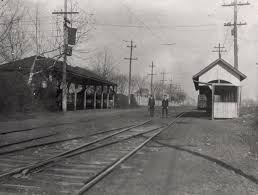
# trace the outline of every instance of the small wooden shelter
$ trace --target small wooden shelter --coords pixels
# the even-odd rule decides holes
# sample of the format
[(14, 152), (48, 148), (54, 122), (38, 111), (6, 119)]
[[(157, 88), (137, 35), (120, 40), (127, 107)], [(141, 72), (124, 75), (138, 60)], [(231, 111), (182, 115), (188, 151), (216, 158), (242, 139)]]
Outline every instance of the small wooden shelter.
[(213, 62), (202, 70), (193, 76), (193, 80), (196, 90), (199, 90), (199, 99), (205, 99), (205, 107), (206, 111), (210, 113), (212, 119), (218, 119), (237, 118), (239, 115), (239, 111), (241, 99), (241, 81), (247, 77), (245, 75), (235, 68), (230, 64), (221, 58), (219, 58)]

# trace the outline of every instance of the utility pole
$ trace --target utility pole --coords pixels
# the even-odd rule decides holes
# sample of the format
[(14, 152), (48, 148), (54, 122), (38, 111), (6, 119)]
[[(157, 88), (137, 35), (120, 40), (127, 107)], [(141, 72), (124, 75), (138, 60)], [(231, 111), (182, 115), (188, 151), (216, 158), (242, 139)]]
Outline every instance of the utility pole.
[[(131, 103), (131, 80), (132, 64), (132, 60), (137, 60), (137, 58), (133, 58), (132, 56), (133, 48), (136, 48), (136, 45), (133, 45), (133, 41), (131, 39), (130, 44), (129, 46), (126, 46), (130, 48), (130, 56), (129, 58), (125, 58), (123, 59), (129, 60), (129, 76), (128, 91), (128, 102), (130, 106)], [(128, 42), (127, 40), (126, 42)]]
[(153, 95), (153, 76), (157, 74), (155, 74), (154, 75), (153, 70), (155, 66), (154, 65), (153, 61), (152, 60), (152, 65), (150, 66), (151, 68), (151, 74), (147, 74), (151, 76), (151, 80), (150, 89), (150, 94)]
[(240, 2), (238, 4), (237, 0), (233, 0), (235, 1), (229, 4), (227, 4), (221, 5), (225, 7), (229, 6), (233, 6), (234, 8), (234, 22), (233, 24), (229, 22), (230, 23), (225, 23), (224, 26), (233, 26), (232, 33), (232, 34), (234, 37), (234, 66), (237, 70), (238, 68), (238, 26), (246, 25), (248, 23), (238, 23), (238, 6), (242, 6), (249, 5), (251, 4), (248, 2), (244, 3)]
[(40, 55), (39, 54), (39, 47), (38, 43), (39, 45), (38, 41), (39, 43), (38, 38), (38, 0), (36, 3), (36, 20), (35, 24), (36, 30), (35, 28), (36, 32), (35, 36), (36, 42), (36, 56)]
[(172, 89), (173, 81), (172, 76), (171, 74), (170, 85), (170, 97), (172, 94)]
[(226, 47), (220, 45), (220, 42), (219, 44), (216, 48), (216, 45), (214, 48), (219, 50), (214, 50), (211, 52), (218, 52), (219, 53), (219, 57), (221, 60), (221, 53), (224, 52), (228, 52), (226, 50), (222, 50)]
[(63, 32), (63, 39), (64, 43), (63, 54), (63, 61), (62, 78), (62, 108), (63, 112), (66, 112), (67, 110), (67, 74), (66, 69), (67, 63), (67, 59), (68, 41), (67, 23), (68, 22), (67, 15), (70, 14), (78, 14), (78, 12), (68, 12), (67, 9), (67, 0), (64, 0), (64, 12), (52, 12), (52, 14), (62, 14), (64, 15)]
[(162, 77), (162, 80), (161, 80), (164, 87), (164, 84), (166, 80), (165, 79), (165, 75), (169, 73), (163, 72), (161, 73)]
[(169, 97), (172, 102), (172, 97), (173, 93), (172, 89), (173, 83), (173, 78), (171, 74), (170, 84), (169, 91), (170, 94), (168, 95), (171, 97)]
[(166, 79), (165, 81), (165, 75), (169, 73), (164, 72), (160, 73), (162, 74), (162, 81), (161, 79), (163, 89), (162, 92), (162, 93), (164, 97), (164, 91), (165, 83)]
[[(256, 100), (258, 104), (258, 90), (256, 90)], [(258, 76), (257, 72), (258, 74), (258, 63), (256, 63), (256, 69), (257, 69), (256, 73)], [(256, 84), (258, 80), (256, 76)]]

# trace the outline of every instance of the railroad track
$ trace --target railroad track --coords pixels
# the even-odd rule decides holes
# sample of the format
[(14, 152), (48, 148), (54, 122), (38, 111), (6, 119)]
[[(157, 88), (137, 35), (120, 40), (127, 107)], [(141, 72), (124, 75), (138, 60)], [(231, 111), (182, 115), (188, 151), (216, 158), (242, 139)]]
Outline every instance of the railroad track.
[(69, 125), (77, 123), (87, 123), (94, 120), (95, 119), (87, 119), (89, 120), (81, 121), (76, 121), (72, 122), (60, 123), (52, 124), (37, 126), (28, 128), (18, 129), (9, 130), (3, 131), (0, 132), (0, 135), (4, 135), (9, 134), (21, 132), (30, 131), (40, 129), (46, 128), (57, 127), (62, 126)]
[[(58, 123), (47, 124), (31, 127), (16, 129), (1, 131), (0, 130), (0, 135), (6, 135), (16, 133), (31, 131), (41, 129), (50, 128), (61, 127), (67, 125), (79, 124), (83, 124), (91, 122), (97, 120), (94, 118), (91, 118), (83, 120), (82, 119), (75, 121), (66, 122)], [(117, 115), (119, 116), (116, 116), (116, 118), (120, 118), (121, 116)]]
[[(10, 167), (4, 170), (0, 174), (0, 193), (3, 192), (6, 194), (10, 193), (25, 194), (82, 194), (103, 178), (114, 169), (140, 149), (152, 139), (168, 128), (174, 125), (175, 123), (182, 115), (178, 115), (173, 121), (166, 125), (159, 126), (149, 125), (151, 121), (145, 121), (139, 124), (97, 133), (92, 136), (91, 140), (85, 143), (79, 142), (73, 145), (73, 148), (65, 151), (59, 150), (52, 150), (41, 156), (42, 151), (37, 155), (32, 158), (22, 158), (24, 161), (19, 163), (19, 167)], [(13, 156), (6, 155), (7, 159), (15, 161), (17, 166), (17, 155)], [(4, 159), (0, 159), (0, 166)]]

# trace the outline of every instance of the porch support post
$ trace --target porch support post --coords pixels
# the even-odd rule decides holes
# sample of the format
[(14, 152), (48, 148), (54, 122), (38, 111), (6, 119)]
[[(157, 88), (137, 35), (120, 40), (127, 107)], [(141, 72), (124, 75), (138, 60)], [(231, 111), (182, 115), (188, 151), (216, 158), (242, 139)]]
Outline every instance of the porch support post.
[(214, 93), (215, 87), (216, 86), (212, 85), (212, 108), (211, 119), (214, 120)]
[(103, 97), (103, 90), (104, 92), (103, 88), (103, 84), (101, 87), (101, 109), (103, 109), (103, 100), (104, 102)]
[(109, 106), (109, 94), (110, 96), (109, 91), (109, 86), (107, 86), (107, 100), (106, 107), (108, 110)]
[(77, 84), (75, 84), (74, 91), (74, 111), (78, 110), (77, 109)]
[(94, 105), (94, 109), (96, 109), (96, 98), (97, 92), (97, 88), (98, 87), (94, 86), (94, 98), (93, 103)]
[(85, 111), (86, 109), (87, 105), (86, 107), (87, 97), (87, 86), (85, 86), (84, 95), (83, 108)]
[(241, 116), (240, 115), (240, 107), (241, 99), (240, 101), (241, 93), (240, 86), (238, 86), (237, 89), (237, 117)]
[(113, 98), (112, 96), (113, 103), (112, 107), (114, 110), (115, 106), (115, 86), (113, 86)]

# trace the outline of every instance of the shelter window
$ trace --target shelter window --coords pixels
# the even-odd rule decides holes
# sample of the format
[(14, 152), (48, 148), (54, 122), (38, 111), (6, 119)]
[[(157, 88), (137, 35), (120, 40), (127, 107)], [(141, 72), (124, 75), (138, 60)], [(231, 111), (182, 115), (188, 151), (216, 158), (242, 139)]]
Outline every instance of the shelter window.
[(237, 87), (235, 86), (215, 86), (214, 99), (215, 102), (237, 102), (237, 96), (238, 98), (237, 92), (238, 94)]

